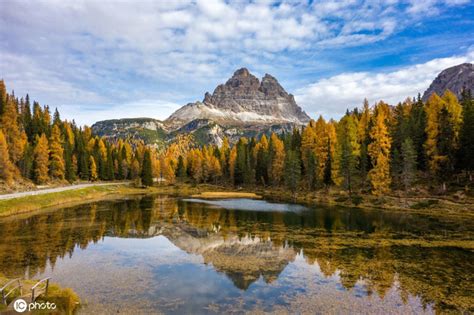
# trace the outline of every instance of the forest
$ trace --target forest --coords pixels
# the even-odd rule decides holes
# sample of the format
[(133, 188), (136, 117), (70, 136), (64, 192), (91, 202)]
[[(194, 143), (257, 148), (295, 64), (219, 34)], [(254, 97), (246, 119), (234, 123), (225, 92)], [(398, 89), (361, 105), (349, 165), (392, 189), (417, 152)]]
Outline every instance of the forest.
[(31, 104), (29, 96), (18, 98), (13, 92), (8, 93), (3, 79), (0, 83), (0, 189), (10, 189), (24, 185), (74, 182), (79, 180), (90, 181), (132, 180), (145, 186), (151, 186), (156, 181), (168, 184), (177, 182), (208, 183), (241, 187), (287, 187), (291, 192), (313, 191), (335, 187), (352, 192), (382, 195), (394, 190), (410, 193), (422, 189), (435, 193), (445, 193), (453, 186), (466, 188), (471, 185), (474, 166), (474, 101), (470, 90), (464, 90), (460, 99), (448, 90), (441, 96), (433, 93), (425, 103), (419, 98), (408, 98), (394, 107), (381, 101), (370, 107), (366, 99), (362, 107), (350, 110), (338, 121), (331, 119), (327, 121), (322, 116), (301, 128), (294, 128), (291, 133), (262, 135), (258, 138), (242, 138), (234, 145), (225, 138), (220, 146), (214, 145), (198, 146), (194, 144), (192, 134), (182, 135), (164, 147), (148, 146), (138, 139), (106, 139), (94, 135), (89, 127), (76, 125), (74, 121), (62, 120), (57, 109), (51, 114), (50, 108), (35, 101)]

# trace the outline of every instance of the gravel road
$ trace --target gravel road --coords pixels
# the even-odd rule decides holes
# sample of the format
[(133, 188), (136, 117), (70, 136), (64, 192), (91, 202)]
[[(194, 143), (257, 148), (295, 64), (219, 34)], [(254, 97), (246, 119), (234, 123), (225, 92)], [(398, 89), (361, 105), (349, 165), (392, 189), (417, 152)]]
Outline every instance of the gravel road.
[(95, 186), (102, 186), (117, 185), (128, 184), (129, 182), (118, 182), (114, 183), (99, 183), (81, 184), (52, 188), (43, 189), (31, 191), (20, 192), (8, 194), (0, 195), (0, 200), (5, 200), (24, 197), (45, 194), (59, 192), (84, 188)]

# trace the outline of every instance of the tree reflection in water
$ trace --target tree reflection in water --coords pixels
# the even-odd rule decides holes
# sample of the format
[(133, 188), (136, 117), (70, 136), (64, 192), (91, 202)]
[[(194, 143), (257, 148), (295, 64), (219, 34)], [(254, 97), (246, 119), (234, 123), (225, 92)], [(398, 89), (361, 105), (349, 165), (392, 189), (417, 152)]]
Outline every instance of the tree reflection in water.
[(285, 269), (299, 259), (307, 265), (315, 265), (326, 278), (336, 277), (344, 290), (367, 296), (374, 294), (382, 298), (395, 288), (404, 304), (412, 297), (419, 297), (423, 306), (433, 305), (435, 311), (473, 311), (474, 282), (473, 223), (409, 214), (326, 207), (301, 211), (269, 211), (227, 210), (204, 203), (164, 197), (145, 197), (125, 201), (105, 202), (68, 208), (29, 216), (25, 218), (7, 219), (0, 221), (0, 272), (9, 277), (30, 276), (44, 273), (48, 266), (54, 267), (58, 259), (72, 256), (76, 248), (87, 249), (88, 245), (98, 243), (106, 237), (139, 239), (163, 236), (184, 252), (202, 257), (202, 262), (227, 276), (236, 288), (245, 291), (258, 281), (270, 284), (277, 280)]

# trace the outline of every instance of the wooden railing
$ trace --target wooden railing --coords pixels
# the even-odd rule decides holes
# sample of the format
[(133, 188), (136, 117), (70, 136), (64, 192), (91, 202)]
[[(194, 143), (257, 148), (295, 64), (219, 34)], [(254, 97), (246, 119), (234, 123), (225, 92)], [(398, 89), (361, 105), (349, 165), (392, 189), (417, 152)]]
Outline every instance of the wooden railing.
[(21, 290), (20, 291), (20, 296), (22, 296), (22, 286), (20, 278), (16, 278), (18, 279), (13, 279), (8, 282), (2, 287), (1, 286), (0, 291), (2, 299), (2, 303), (6, 305), (7, 305), (7, 297), (11, 294), (17, 289)]
[(47, 278), (45, 278), (37, 282), (31, 289), (31, 301), (34, 302), (36, 298), (42, 294), (48, 295), (47, 294), (49, 286), (49, 281), (51, 278), (49, 277)]

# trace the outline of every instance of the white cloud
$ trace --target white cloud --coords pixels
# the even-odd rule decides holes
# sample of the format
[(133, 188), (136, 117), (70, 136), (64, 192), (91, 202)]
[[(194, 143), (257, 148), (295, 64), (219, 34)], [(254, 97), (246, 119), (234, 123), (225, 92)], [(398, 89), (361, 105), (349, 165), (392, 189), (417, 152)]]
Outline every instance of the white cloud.
[(381, 100), (393, 105), (409, 97), (414, 97), (419, 93), (423, 93), (438, 74), (446, 68), (467, 62), (474, 62), (474, 49), (470, 49), (466, 55), (434, 59), (428, 62), (401, 68), (395, 71), (383, 73), (361, 72), (344, 73), (320, 80), (301, 88), (296, 91), (295, 99), (313, 118), (322, 115), (327, 118), (337, 118), (343, 115), (348, 108), (360, 107), (365, 97), (372, 104)]
[[(440, 13), (440, 6), (464, 5), (466, 0), (452, 0), (424, 2), (420, 1), (370, 0), (350, 0), (346, 1), (316, 0), (309, 4), (299, 1), (266, 1), (180, 0), (100, 1), (45, 0), (32, 3), (25, 1), (3, 1), (0, 12), (0, 74), (5, 79), (9, 89), (32, 94), (38, 100), (82, 116), (87, 123), (101, 115), (91, 115), (90, 106), (94, 105), (98, 112), (112, 104), (125, 104), (137, 100), (158, 98), (157, 104), (175, 103), (180, 99), (195, 100), (212, 83), (221, 82), (238, 67), (244, 66), (268, 72), (279, 68), (284, 75), (287, 70), (297, 73), (303, 63), (319, 70), (337, 66), (337, 61), (327, 60), (318, 64), (314, 60), (321, 51), (344, 47), (359, 46), (383, 40), (422, 19), (425, 14), (405, 14), (430, 11)], [(138, 116), (156, 113), (151, 108), (136, 106), (145, 111)], [(181, 95), (167, 99), (159, 97), (170, 91), (172, 95)], [(115, 118), (118, 112), (107, 112)]]

